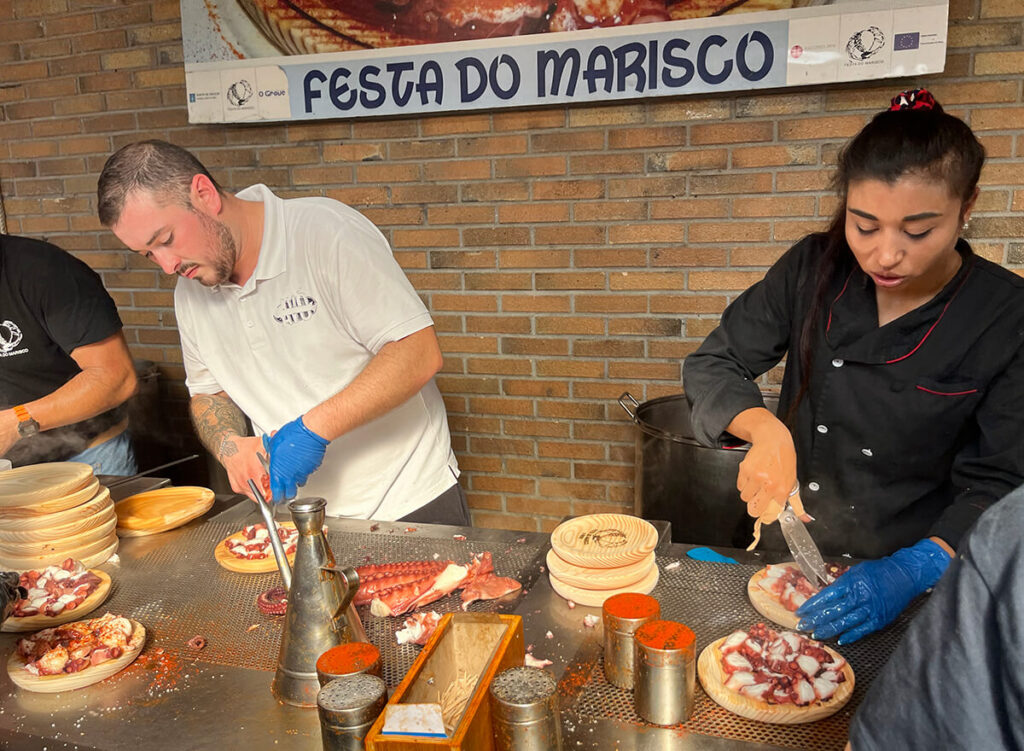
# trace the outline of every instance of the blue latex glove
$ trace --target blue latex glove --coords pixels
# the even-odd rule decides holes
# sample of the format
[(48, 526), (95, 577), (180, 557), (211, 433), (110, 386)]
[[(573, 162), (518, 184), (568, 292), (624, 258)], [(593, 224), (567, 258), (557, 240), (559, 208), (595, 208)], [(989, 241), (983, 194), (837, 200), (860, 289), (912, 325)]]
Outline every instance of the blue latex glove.
[(815, 595), (798, 608), (796, 613), (801, 619), (798, 624), (799, 629), (812, 632), (815, 639), (827, 639), (840, 633), (839, 644), (848, 644), (887, 625), (895, 619), (916, 596), (935, 585), (951, 561), (950, 555), (932, 540), (924, 539), (912, 546), (898, 550), (890, 556), (856, 565), (825, 589)]
[(271, 490), (274, 503), (295, 497), (298, 487), (304, 485), (310, 475), (320, 467), (329, 442), (305, 426), (301, 416), (282, 427), (271, 436), (266, 435), (262, 436), (263, 446), (268, 453)]
[(739, 563), (735, 559), (725, 556), (707, 547), (698, 547), (687, 551), (686, 555), (692, 559), (707, 562), (715, 562), (733, 564)]

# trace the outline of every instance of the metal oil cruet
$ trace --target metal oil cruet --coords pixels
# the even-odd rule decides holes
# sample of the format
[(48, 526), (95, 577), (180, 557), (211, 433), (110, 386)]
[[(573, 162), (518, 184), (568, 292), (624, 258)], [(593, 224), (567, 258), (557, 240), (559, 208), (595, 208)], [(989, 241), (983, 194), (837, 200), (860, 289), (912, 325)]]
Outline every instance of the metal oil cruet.
[[(289, 595), (276, 672), (272, 685), (272, 694), (286, 704), (316, 708), (319, 685), (315, 664), (320, 655), (327, 650), (342, 643), (368, 640), (352, 601), (359, 586), (359, 576), (353, 568), (338, 568), (323, 530), (326, 501), (322, 498), (305, 498), (292, 500), (288, 506), (299, 535), (295, 557), (294, 570), (290, 570), (280, 545), (275, 545), (275, 554)], [(258, 503), (271, 534), (271, 543), (278, 541), (272, 511), (266, 504)]]

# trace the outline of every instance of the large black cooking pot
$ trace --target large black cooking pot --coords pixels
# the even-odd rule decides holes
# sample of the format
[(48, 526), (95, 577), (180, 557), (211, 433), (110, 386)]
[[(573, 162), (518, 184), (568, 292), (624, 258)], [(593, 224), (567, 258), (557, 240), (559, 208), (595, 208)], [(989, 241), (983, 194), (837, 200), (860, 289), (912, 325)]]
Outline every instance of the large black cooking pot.
[[(638, 427), (636, 452), (635, 513), (643, 518), (669, 520), (672, 525), (673, 542), (736, 547), (746, 547), (752, 538), (753, 520), (747, 514), (736, 487), (738, 467), (750, 446), (737, 439), (735, 448), (710, 448), (700, 445), (694, 438), (687, 399), (683, 394), (662, 397), (640, 403), (628, 391), (619, 398), (619, 403)], [(766, 406), (774, 412), (777, 408), (777, 395), (764, 394)]]

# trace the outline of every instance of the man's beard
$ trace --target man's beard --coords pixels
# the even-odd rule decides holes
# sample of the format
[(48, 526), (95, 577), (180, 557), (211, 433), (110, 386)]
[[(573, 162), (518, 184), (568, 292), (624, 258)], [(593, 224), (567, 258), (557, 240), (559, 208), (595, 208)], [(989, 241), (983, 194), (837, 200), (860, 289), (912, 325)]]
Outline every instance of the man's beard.
[[(211, 287), (217, 286), (229, 280), (237, 260), (237, 246), (231, 233), (225, 224), (209, 217), (201, 212), (197, 212), (202, 229), (215, 253), (208, 265), (213, 270), (214, 278), (208, 280), (197, 275), (196, 280), (204, 286)], [(184, 270), (184, 274), (191, 270), (191, 266)]]

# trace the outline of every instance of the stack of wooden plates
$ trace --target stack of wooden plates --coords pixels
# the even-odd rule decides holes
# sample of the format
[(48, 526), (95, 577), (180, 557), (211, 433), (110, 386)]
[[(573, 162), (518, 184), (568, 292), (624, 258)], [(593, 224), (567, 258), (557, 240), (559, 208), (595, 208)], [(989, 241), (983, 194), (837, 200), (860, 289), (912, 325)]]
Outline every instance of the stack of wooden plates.
[(551, 585), (557, 594), (580, 605), (600, 607), (609, 596), (625, 592), (649, 594), (657, 583), (659, 573), (655, 560), (654, 550), (658, 541), (657, 531), (649, 522), (633, 516), (618, 514), (595, 514), (575, 518), (561, 524), (553, 531), (547, 561)]
[(94, 476), (91, 465), (75, 462), (61, 462), (26, 466), (0, 473), (0, 567), (11, 570), (25, 571), (62, 563), (68, 557), (79, 560), (88, 568), (100, 565), (117, 551), (118, 540), (115, 530), (117, 519), (109, 492)]
[(141, 536), (159, 533), (176, 528), (205, 513), (211, 508), (214, 502), (214, 494), (212, 490), (202, 487), (183, 486), (161, 488), (134, 495), (118, 502), (115, 507), (117, 519), (117, 533), (122, 536)]

